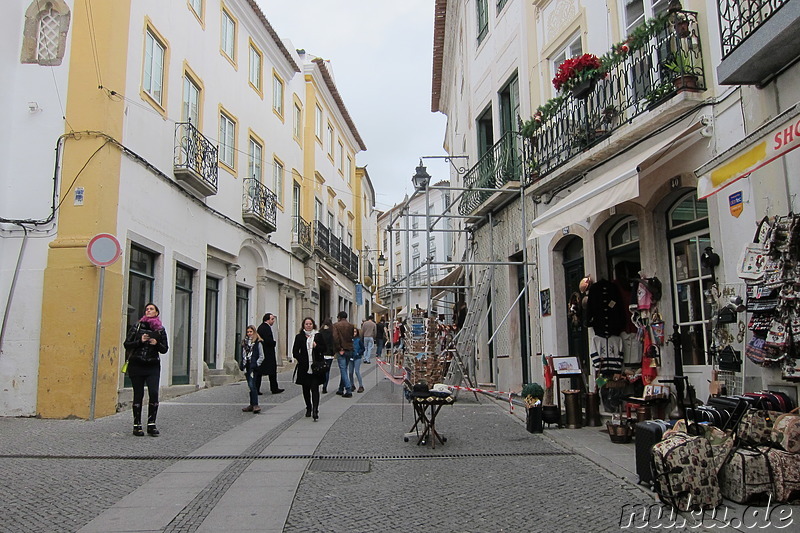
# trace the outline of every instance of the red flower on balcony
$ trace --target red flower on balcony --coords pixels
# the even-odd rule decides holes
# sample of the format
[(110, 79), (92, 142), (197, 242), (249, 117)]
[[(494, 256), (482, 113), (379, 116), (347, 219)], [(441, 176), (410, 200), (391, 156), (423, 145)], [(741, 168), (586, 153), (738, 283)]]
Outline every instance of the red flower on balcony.
[(600, 59), (596, 55), (587, 53), (582, 55), (567, 59), (559, 65), (556, 75), (552, 80), (554, 88), (558, 91), (570, 89), (580, 82), (592, 79), (599, 79), (604, 78), (608, 75), (602, 68), (602, 64)]

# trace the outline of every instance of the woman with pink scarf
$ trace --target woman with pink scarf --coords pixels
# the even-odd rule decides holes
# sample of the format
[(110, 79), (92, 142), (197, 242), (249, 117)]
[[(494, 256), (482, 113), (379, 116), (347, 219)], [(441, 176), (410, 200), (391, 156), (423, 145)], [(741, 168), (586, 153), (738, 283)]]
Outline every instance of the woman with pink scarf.
[(145, 383), (148, 389), (148, 411), (147, 432), (150, 436), (157, 437), (160, 433), (156, 427), (156, 419), (159, 402), (160, 356), (168, 351), (168, 342), (166, 332), (159, 318), (160, 313), (156, 305), (149, 302), (145, 307), (145, 314), (128, 332), (124, 345), (126, 349), (127, 372), (133, 386), (133, 436), (144, 436), (141, 419)]

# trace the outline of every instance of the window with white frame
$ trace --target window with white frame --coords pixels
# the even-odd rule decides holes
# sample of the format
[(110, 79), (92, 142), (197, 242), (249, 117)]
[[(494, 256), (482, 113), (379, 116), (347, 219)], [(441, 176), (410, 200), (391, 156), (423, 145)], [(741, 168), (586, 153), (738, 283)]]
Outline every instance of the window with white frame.
[(199, 128), (200, 98), (200, 86), (185, 72), (183, 80), (181, 122), (191, 121), (192, 125)]
[(197, 17), (201, 20), (203, 19), (203, 0), (189, 0), (189, 5), (194, 12)]
[(626, 35), (628, 35), (638, 26), (646, 21), (659, 15), (667, 11), (669, 0), (625, 0), (623, 14)]
[(219, 160), (230, 168), (234, 168), (235, 164), (235, 153), (236, 125), (234, 120), (224, 112), (221, 112), (219, 122), (219, 140), (220, 144), (219, 149)]
[(353, 162), (353, 161), (350, 155), (348, 155), (346, 159), (346, 167), (344, 167), (343, 172), (345, 179), (349, 182), (352, 174)]
[(580, 33), (579, 33), (572, 36), (565, 44), (565, 45), (555, 51), (551, 57), (551, 69), (553, 76), (555, 76), (559, 66), (567, 59), (579, 56), (583, 53)]
[(478, 42), (481, 42), (488, 32), (488, 0), (476, 0), (477, 31), (477, 36)]
[(314, 220), (317, 221), (321, 221), (323, 220), (322, 215), (323, 217), (323, 203), (317, 198), (315, 198), (315, 202), (314, 207), (315, 207), (314, 214)]
[(273, 191), (276, 195), (278, 204), (283, 204), (284, 171), (284, 167), (282, 163), (276, 159), (273, 162)]
[(60, 36), (60, 24), (58, 15), (51, 7), (40, 16), (37, 34), (37, 40), (36, 55), (37, 61), (43, 63), (52, 61), (57, 58)]
[(295, 102), (293, 112), (293, 136), (298, 139), (301, 139), (302, 131), (302, 110), (300, 106)]
[(250, 44), (249, 51), (249, 82), (259, 93), (262, 89), (262, 73), (263, 57), (261, 52), (252, 44)]
[(322, 141), (323, 137), (323, 112), (322, 108), (318, 105), (316, 105), (315, 110), (315, 134), (318, 140)]
[(221, 40), (220, 45), (221, 49), (227, 56), (230, 60), (235, 62), (235, 50), (236, 24), (232, 16), (224, 9), (222, 10), (221, 25)]
[(332, 231), (333, 231), (335, 226), (335, 219), (333, 213), (329, 211), (328, 213), (328, 217), (327, 228)]
[(278, 115), (283, 116), (284, 88), (284, 82), (277, 74), (273, 74), (273, 109)]
[(333, 141), (334, 135), (334, 130), (332, 125), (328, 124), (327, 128), (326, 147), (327, 153), (332, 159), (334, 155)]
[(696, 193), (692, 192), (682, 198), (668, 213), (669, 236), (673, 278), (672, 289), (674, 302), (675, 322), (679, 329), (684, 365), (705, 365), (707, 361), (707, 352), (711, 344), (711, 324), (712, 312), (711, 303), (706, 300), (705, 295), (714, 283), (713, 269), (704, 265), (701, 259), (703, 252), (711, 243), (708, 227), (708, 209), (706, 201), (696, 199)]
[(143, 89), (158, 105), (162, 105), (162, 100), (163, 96), (162, 92), (164, 77), (164, 63), (166, 47), (148, 27), (145, 36), (145, 51), (143, 81)]
[(341, 173), (345, 176), (344, 157), (344, 147), (342, 142), (338, 142), (337, 149), (337, 164)]
[(249, 140), (248, 165), (248, 176), (255, 179), (259, 182), (262, 182), (263, 175), (262, 171), (263, 153), (263, 146), (259, 141), (252, 137)]
[(343, 241), (345, 237), (345, 227), (343, 223), (339, 222), (338, 225), (338, 237)]

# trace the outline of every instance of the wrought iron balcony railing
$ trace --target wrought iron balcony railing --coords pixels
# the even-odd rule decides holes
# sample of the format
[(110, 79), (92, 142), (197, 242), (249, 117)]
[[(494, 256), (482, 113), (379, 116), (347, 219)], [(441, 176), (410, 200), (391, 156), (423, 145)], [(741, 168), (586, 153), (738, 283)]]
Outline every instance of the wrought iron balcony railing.
[(612, 67), (605, 79), (598, 80), (594, 89), (585, 98), (567, 97), (555, 113), (543, 121), (530, 139), (531, 159), (536, 161), (538, 173), (530, 176), (532, 182), (544, 176), (591, 146), (606, 138), (611, 132), (647, 111), (659, 106), (681, 90), (701, 91), (706, 89), (696, 12), (679, 11), (657, 28), (654, 36), (643, 48), (633, 51), (623, 60)]
[(723, 59), (726, 57), (770, 18), (775, 15), (782, 6), (786, 4), (791, 0), (717, 0), (719, 17), (721, 43)]
[(244, 189), (243, 194), (242, 215), (245, 222), (255, 226), (268, 233), (274, 232), (276, 228), (277, 196), (259, 181), (254, 178), (245, 178), (243, 181)]
[(184, 123), (176, 123), (175, 128), (174, 157), (174, 171), (176, 179), (183, 181), (205, 196), (215, 195), (217, 191), (218, 175), (218, 148), (208, 139), (190, 122)]
[(358, 258), (356, 254), (317, 219), (314, 223), (314, 249), (320, 252), (334, 264), (336, 268), (346, 274), (349, 278), (353, 280), (357, 279), (358, 271)]
[[(499, 189), (509, 182), (522, 180), (523, 176), (533, 171), (530, 151), (525, 149), (525, 140), (518, 132), (508, 132), (488, 150), (468, 172), (464, 178), (464, 188)], [(492, 191), (466, 191), (463, 195), (459, 208), (460, 214), (465, 215), (471, 213), (492, 195)]]
[(311, 224), (298, 215), (293, 216), (292, 241), (293, 250), (301, 252), (301, 255), (310, 256), (313, 251)]

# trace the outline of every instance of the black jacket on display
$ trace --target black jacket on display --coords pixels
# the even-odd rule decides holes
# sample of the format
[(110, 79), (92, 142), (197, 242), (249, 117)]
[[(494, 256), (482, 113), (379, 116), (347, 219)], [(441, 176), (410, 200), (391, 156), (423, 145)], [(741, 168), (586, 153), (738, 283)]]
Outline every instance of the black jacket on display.
[(624, 306), (620, 292), (616, 285), (605, 279), (593, 283), (588, 292), (587, 319), (587, 325), (593, 328), (596, 335), (603, 337), (618, 335), (624, 330), (625, 322)]

